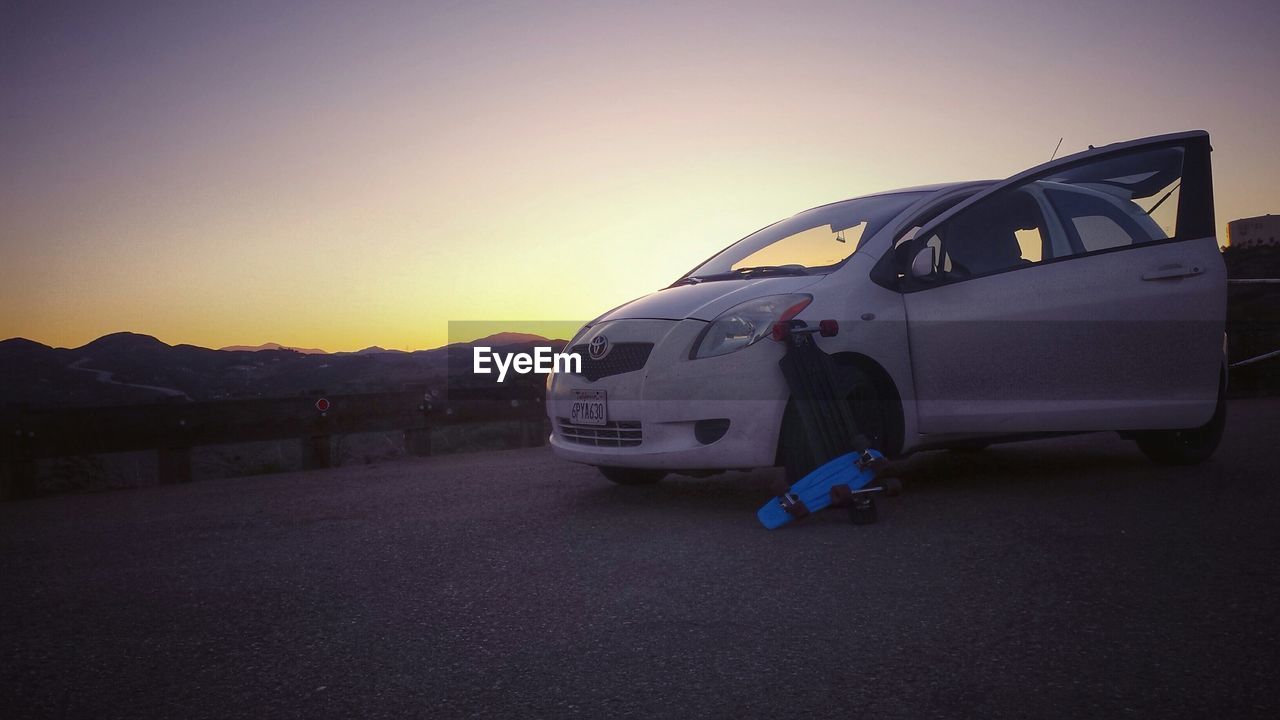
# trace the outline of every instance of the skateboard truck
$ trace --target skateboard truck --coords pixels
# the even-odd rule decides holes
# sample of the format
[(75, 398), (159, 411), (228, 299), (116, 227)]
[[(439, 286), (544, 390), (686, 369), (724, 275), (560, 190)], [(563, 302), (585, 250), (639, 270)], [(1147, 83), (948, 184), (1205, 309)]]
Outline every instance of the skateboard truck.
[[(831, 507), (846, 507), (852, 525), (874, 524), (878, 516), (875, 500), (875, 494), (883, 493), (889, 497), (895, 497), (902, 492), (901, 482), (896, 478), (886, 478), (873, 485), (854, 490), (848, 485), (835, 485), (830, 490)], [(879, 461), (871, 467), (879, 465)]]
[(886, 463), (885, 457), (874, 455), (868, 451), (864, 450), (860, 456), (854, 460), (855, 466), (860, 470), (871, 468), (875, 469), (880, 467)]
[(809, 326), (803, 320), (776, 321), (771, 328), (771, 338), (776, 341), (782, 342), (794, 335), (808, 335), (817, 334), (823, 337), (833, 337), (838, 335), (839, 329), (838, 321), (834, 319), (821, 320), (816, 326)]
[(809, 515), (810, 511), (795, 493), (787, 493), (778, 499), (785, 512), (798, 520)]
[(848, 485), (838, 485), (830, 488), (830, 507), (845, 507), (852, 524), (861, 525), (874, 523), (878, 515), (874, 495), (884, 491), (883, 487), (875, 486), (854, 490)]

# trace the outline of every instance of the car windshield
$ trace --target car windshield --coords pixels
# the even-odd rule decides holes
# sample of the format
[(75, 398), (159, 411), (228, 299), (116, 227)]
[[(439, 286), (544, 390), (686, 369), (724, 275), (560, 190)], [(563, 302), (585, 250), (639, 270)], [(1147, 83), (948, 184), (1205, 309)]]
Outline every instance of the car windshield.
[(902, 192), (854, 199), (813, 208), (764, 228), (735, 243), (680, 279), (677, 284), (769, 275), (801, 275), (828, 271), (851, 256), (865, 239), (869, 239), (888, 221), (927, 193), (921, 192)]

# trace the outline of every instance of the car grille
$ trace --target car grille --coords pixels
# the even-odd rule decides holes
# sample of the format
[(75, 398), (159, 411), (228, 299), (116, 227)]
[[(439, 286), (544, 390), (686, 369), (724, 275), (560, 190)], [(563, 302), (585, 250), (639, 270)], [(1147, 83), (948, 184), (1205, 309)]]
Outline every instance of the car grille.
[(642, 429), (640, 421), (611, 421), (602, 426), (591, 426), (574, 424), (565, 418), (558, 418), (560, 434), (564, 440), (571, 443), (601, 447), (636, 447), (642, 443)]
[(586, 343), (573, 346), (571, 351), (579, 356), (582, 362), (582, 375), (591, 382), (606, 377), (634, 371), (643, 368), (653, 348), (653, 343), (623, 342), (614, 344), (607, 355), (598, 361), (590, 357)]

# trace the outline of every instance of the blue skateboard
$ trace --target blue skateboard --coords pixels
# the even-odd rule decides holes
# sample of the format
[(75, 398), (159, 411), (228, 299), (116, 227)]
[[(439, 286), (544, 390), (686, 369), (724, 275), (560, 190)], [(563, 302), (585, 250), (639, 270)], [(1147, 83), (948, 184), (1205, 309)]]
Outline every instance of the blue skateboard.
[(841, 505), (848, 508), (851, 520), (856, 524), (868, 524), (875, 521), (876, 510), (872, 494), (880, 492), (895, 496), (901, 489), (896, 479), (888, 479), (881, 483), (873, 484), (878, 467), (887, 461), (876, 449), (842, 455), (822, 465), (794, 483), (786, 494), (772, 499), (758, 510), (757, 517), (765, 528), (775, 529), (832, 505)]

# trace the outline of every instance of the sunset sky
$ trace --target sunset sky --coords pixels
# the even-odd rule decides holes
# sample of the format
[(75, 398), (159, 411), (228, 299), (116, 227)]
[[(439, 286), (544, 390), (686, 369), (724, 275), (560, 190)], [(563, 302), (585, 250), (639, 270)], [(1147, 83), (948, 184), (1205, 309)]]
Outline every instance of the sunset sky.
[(424, 348), (444, 343), (449, 320), (581, 320), (665, 285), (716, 250), (767, 223), (817, 204), (900, 186), (1007, 175), (1046, 160), (1062, 136), (1062, 154), (1134, 137), (1201, 127), (1211, 132), (1220, 239), (1229, 219), (1280, 211), (1280, 16), (1275, 2), (1068, 2), (827, 3), (155, 2), (0, 2), (0, 338), (18, 336), (72, 348), (119, 329), (210, 347), (268, 342), (344, 351), (369, 346)]

